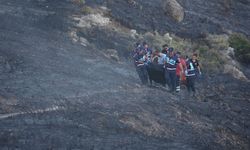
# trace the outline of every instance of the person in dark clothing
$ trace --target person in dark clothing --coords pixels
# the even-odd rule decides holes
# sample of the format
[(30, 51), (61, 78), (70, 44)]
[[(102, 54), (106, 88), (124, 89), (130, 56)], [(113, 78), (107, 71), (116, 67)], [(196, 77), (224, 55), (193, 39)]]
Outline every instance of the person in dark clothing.
[(143, 42), (143, 48), (142, 46), (144, 53), (145, 51), (146, 58), (146, 62), (147, 64), (151, 63), (152, 59), (151, 61), (152, 53), (152, 49), (148, 47), (150, 46), (145, 42)]
[(185, 70), (187, 84), (187, 88), (189, 93), (192, 91), (193, 92), (193, 96), (195, 96), (196, 91), (195, 86), (195, 81), (196, 77), (195, 70), (195, 65), (192, 60), (193, 59), (189, 59), (186, 63), (186, 72)]
[(148, 83), (148, 75), (146, 63), (146, 53), (142, 50), (140, 50), (137, 54), (136, 53), (134, 57), (134, 61), (136, 68), (136, 70), (143, 85), (147, 85)]
[(176, 80), (177, 76), (176, 75), (176, 69), (178, 62), (179, 64), (178, 58), (174, 53), (173, 48), (169, 48), (168, 50), (169, 52), (169, 56), (166, 62), (165, 67), (166, 72), (165, 73), (165, 77), (171, 92), (174, 92), (176, 89)]
[(141, 81), (143, 85), (148, 85), (148, 74), (146, 65), (140, 65), (136, 67), (137, 72)]
[(137, 57), (142, 49), (142, 47), (140, 43), (138, 41), (135, 45), (135, 47), (132, 51), (131, 55), (133, 58), (134, 60), (136, 56)]
[(162, 51), (160, 51), (164, 54), (168, 55), (168, 45), (166, 44), (165, 43), (162, 47)]
[(194, 65), (195, 73), (195, 74), (198, 79), (201, 75), (201, 71), (198, 59), (197, 58), (198, 56), (195, 52), (192, 56), (192, 59), (191, 60)]

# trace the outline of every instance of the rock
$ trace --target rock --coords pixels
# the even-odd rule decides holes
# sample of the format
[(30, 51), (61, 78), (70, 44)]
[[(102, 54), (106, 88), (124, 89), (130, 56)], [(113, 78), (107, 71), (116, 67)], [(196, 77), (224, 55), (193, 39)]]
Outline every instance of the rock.
[(224, 73), (228, 73), (232, 75), (234, 78), (239, 79), (245, 81), (249, 81), (249, 80), (246, 75), (242, 72), (242, 68), (240, 64), (234, 59), (234, 49), (230, 47), (226, 50), (224, 50), (221, 56), (225, 61), (226, 62), (224, 66)]
[[(196, 149), (218, 149), (222, 150), (235, 149), (248, 149), (250, 139), (249, 100), (245, 100), (249, 97), (250, 85), (245, 82), (234, 80), (231, 76), (222, 74), (215, 74), (208, 72), (197, 84), (199, 93), (196, 98), (186, 98), (186, 90), (178, 94), (170, 94), (166, 89), (141, 85), (135, 68), (130, 57), (131, 47), (135, 42), (141, 40), (139, 36), (138, 40), (132, 39), (129, 29), (120, 28), (119, 22), (113, 26), (118, 28), (113, 32), (112, 21), (107, 27), (97, 23), (96, 17), (84, 18), (81, 23), (91, 24), (91, 28), (83, 27), (78, 28), (69, 16), (74, 16), (80, 8), (69, 0), (59, 1), (47, 1), (13, 0), (0, 2), (1, 29), (0, 35), (1, 39), (0, 58), (0, 95), (6, 100), (0, 99), (0, 141), (1, 149), (32, 149), (50, 149), (103, 149), (107, 150), (114, 149), (142, 150), (163, 149), (176, 149), (181, 150)], [(129, 7), (129, 11), (123, 11), (127, 1), (117, 1), (107, 0), (106, 7), (119, 3), (117, 10), (121, 10), (122, 16), (119, 12), (111, 11), (112, 15), (116, 14), (124, 18), (131, 15), (141, 24), (151, 26), (152, 18), (147, 16), (155, 15), (155, 19), (158, 24), (165, 22), (159, 16), (164, 14), (160, 5), (161, 0), (153, 0), (149, 1), (137, 0), (138, 5), (148, 6), (141, 10), (137, 7)], [(160, 41), (168, 44), (168, 40), (173, 35), (173, 43), (176, 38), (173, 34), (166, 34), (166, 41), (163, 36), (165, 32), (158, 34), (152, 32), (145, 34), (151, 41), (147, 41), (151, 46), (151, 42), (161, 46)], [(199, 98), (210, 93), (215, 93), (215, 97), (207, 98), (207, 103), (200, 102)], [(189, 0), (193, 4), (202, 3), (202, 11), (206, 11), (205, 1)], [(50, 16), (42, 15), (47, 13), (47, 4), (50, 10), (54, 10), (57, 15)], [(144, 17), (129, 12), (137, 11), (150, 14)], [(240, 114), (227, 107), (237, 105), (241, 112)], [(168, 17), (164, 16), (167, 20), (162, 26), (174, 27), (167, 24), (178, 24), (168, 21)], [(2, 7), (6, 7), (13, 11), (1, 14)], [(105, 0), (92, 1), (88, 0), (85, 4), (94, 3), (100, 3)], [(201, 23), (191, 20), (189, 26)], [(135, 27), (131, 26), (140, 35), (144, 34)], [(220, 122), (226, 120), (231, 124), (227, 126)], [(188, 18), (186, 11), (185, 20), (178, 25), (183, 25)], [(145, 23), (141, 18), (146, 18), (149, 24)], [(36, 14), (38, 9), (45, 13)], [(190, 29), (199, 30), (196, 25)], [(81, 46), (88, 41), (90, 45)], [(6, 71), (6, 67), (11, 69), (10, 73)], [(222, 128), (226, 130), (221, 132), (217, 129)], [(127, 17), (129, 21), (134, 18)], [(188, 8), (182, 3), (182, 7)], [(6, 66), (7, 60), (10, 66)]]
[(108, 49), (105, 54), (106, 57), (116, 61), (118, 62), (120, 60), (118, 54), (117, 50), (113, 49)]
[(104, 26), (108, 26), (110, 22), (110, 19), (106, 17), (105, 17), (101, 14), (88, 14), (90, 15), (86, 15), (79, 17), (74, 17), (75, 22), (76, 21), (80, 21), (79, 22), (77, 25), (78, 27), (85, 28), (91, 28), (93, 26), (99, 26), (103, 27)]
[(229, 47), (227, 51), (227, 58), (230, 58), (228, 59), (233, 58), (234, 58), (235, 54), (234, 49), (235, 48)]
[(85, 47), (89, 44), (88, 40), (86, 38), (78, 36), (75, 30), (71, 30), (73, 31), (70, 31), (69, 35), (72, 39), (72, 40), (74, 43), (79, 42), (80, 42), (81, 45)]
[(86, 39), (82, 37), (80, 37), (80, 44), (86, 47), (89, 43), (88, 43), (87, 39)]
[[(244, 34), (248, 36), (250, 35), (249, 24), (248, 18), (249, 10), (249, 2), (241, 0), (242, 1), (222, 0), (213, 0), (209, 1), (203, 0), (198, 1), (196, 0), (149, 0), (151, 1), (136, 0), (136, 6), (132, 6), (128, 1), (121, 1), (101, 0), (108, 3), (107, 7), (110, 11), (112, 18), (127, 27), (135, 29), (139, 32), (156, 31), (156, 30), (162, 34), (168, 32), (173, 33), (179, 36), (187, 38), (200, 38), (207, 34), (218, 34), (234, 32), (239, 32)], [(176, 24), (176, 22), (171, 20), (173, 17), (177, 22), (182, 21), (181, 23)], [(96, 4), (94, 0), (89, 3)], [(139, 9), (142, 7), (144, 9)]]
[(130, 31), (131, 33), (131, 37), (136, 38), (138, 36), (139, 36), (136, 30), (135, 29), (131, 29)]
[(135, 0), (128, 0), (128, 3), (131, 5), (135, 6), (137, 3)]
[(173, 38), (169, 35), (171, 34), (167, 33), (164, 35), (164, 39), (168, 41), (169, 41), (170, 44), (170, 46), (173, 40)]
[(163, 0), (163, 8), (165, 13), (171, 17), (176, 21), (179, 22), (183, 21), (184, 17), (184, 8), (175, 0)]
[(69, 36), (73, 39), (71, 40), (75, 43), (79, 41), (79, 37), (77, 35), (76, 31), (71, 31), (69, 34)]
[(224, 67), (224, 73), (228, 73), (233, 75), (233, 77), (234, 77), (241, 80), (248, 81), (248, 79), (244, 74), (243, 72), (239, 70), (236, 66), (234, 66), (231, 64), (226, 64)]

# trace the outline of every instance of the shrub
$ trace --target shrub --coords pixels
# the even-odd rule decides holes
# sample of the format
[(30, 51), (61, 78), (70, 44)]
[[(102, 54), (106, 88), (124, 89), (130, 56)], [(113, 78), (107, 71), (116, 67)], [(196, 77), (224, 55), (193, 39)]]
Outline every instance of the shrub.
[(85, 4), (85, 0), (79, 0), (80, 4)]
[(93, 9), (91, 7), (87, 6), (83, 6), (82, 11), (83, 14), (89, 14), (93, 13)]
[(80, 5), (84, 5), (85, 4), (85, 0), (73, 0), (73, 2)]
[(208, 42), (209, 46), (215, 49), (220, 50), (225, 50), (229, 47), (228, 38), (229, 38), (228, 35), (222, 34), (223, 35), (218, 35), (208, 34), (207, 38), (206, 36), (206, 41)]
[(209, 47), (205, 46), (200, 46), (202, 47), (197, 48), (198, 52), (203, 56), (205, 56), (209, 50)]
[(234, 48), (235, 50), (235, 56), (237, 60), (243, 63), (250, 64), (250, 43), (249, 39), (248, 39), (243, 35), (238, 34), (234, 34), (229, 38), (229, 42), (230, 46)]

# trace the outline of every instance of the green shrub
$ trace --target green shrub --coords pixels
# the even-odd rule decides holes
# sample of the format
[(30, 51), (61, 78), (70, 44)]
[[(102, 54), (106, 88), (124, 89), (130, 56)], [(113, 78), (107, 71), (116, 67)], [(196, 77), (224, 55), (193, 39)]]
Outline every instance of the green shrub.
[(80, 0), (78, 1), (82, 4), (85, 4), (85, 0)]
[(87, 6), (83, 6), (82, 11), (83, 14), (92, 14), (93, 13), (93, 9), (91, 7)]
[(229, 38), (229, 42), (230, 46), (234, 48), (235, 50), (235, 56), (237, 60), (243, 63), (250, 64), (250, 43), (249, 38), (248, 40), (245, 36), (238, 34), (234, 34)]
[(198, 48), (197, 49), (200, 54), (205, 56), (208, 51), (209, 51), (209, 47), (205, 46), (202, 46)]
[(208, 35), (206, 38), (207, 43), (208, 41), (209, 46), (215, 49), (220, 50), (224, 50), (228, 48), (229, 46), (228, 39), (229, 39), (228, 35), (224, 34), (219, 35), (209, 34)]
[(223, 70), (224, 65), (226, 62), (226, 60), (222, 57), (221, 52), (216, 49), (212, 48), (207, 47), (209, 46), (204, 45), (200, 45), (196, 48), (195, 49), (198, 54), (199, 54), (199, 58), (202, 70), (206, 72), (216, 72), (218, 73), (222, 71), (220, 70)]
[(80, 5), (84, 5), (85, 4), (85, 0), (73, 0), (74, 3)]

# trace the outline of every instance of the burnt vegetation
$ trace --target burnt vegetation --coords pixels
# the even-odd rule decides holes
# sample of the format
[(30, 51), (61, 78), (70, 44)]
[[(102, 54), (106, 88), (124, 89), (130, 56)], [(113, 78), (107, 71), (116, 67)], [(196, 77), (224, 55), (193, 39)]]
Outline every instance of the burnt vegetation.
[[(223, 19), (220, 27), (212, 15), (211, 24), (193, 24), (197, 21), (209, 19), (206, 15), (213, 14), (220, 7), (215, 0), (207, 1), (177, 1), (188, 11), (182, 23), (178, 24), (166, 16), (158, 0), (131, 0), (127, 1), (105, 0), (72, 0), (0, 0), (0, 7), (0, 149), (32, 150), (55, 149), (113, 150), (159, 150), (163, 149), (190, 150), (220, 150), (237, 149), (248, 150), (250, 146), (250, 86), (249, 82), (236, 79), (229, 74), (215, 73), (209, 70), (198, 83), (197, 87), (199, 94), (195, 97), (187, 97), (185, 85), (179, 94), (171, 94), (157, 84), (153, 82), (153, 87), (141, 86), (140, 82), (133, 65), (129, 58), (131, 45), (146, 31), (150, 32), (156, 28), (161, 34), (169, 31), (188, 38), (199, 37), (200, 31), (206, 29), (212, 33), (223, 32), (221, 28), (228, 18)], [(236, 50), (236, 56), (243, 60), (248, 59), (249, 42), (237, 36), (231, 39), (231, 44)], [(228, 20), (233, 21), (236, 17), (243, 23), (236, 29), (249, 36), (249, 24), (247, 19), (242, 19), (250, 13), (241, 15), (243, 10), (232, 9), (233, 17)], [(233, 8), (249, 2), (241, 0), (239, 5), (229, 4)], [(233, 29), (235, 25), (225, 24), (225, 28)], [(214, 7), (206, 7), (203, 11), (204, 2)], [(203, 48), (203, 54), (208, 54), (207, 48)], [(191, 10), (197, 9), (198, 14), (194, 14)], [(136, 29), (133, 34), (131, 37), (131, 29)], [(245, 10), (249, 11), (249, 6), (244, 6)], [(92, 14), (94, 10), (100, 15)], [(167, 20), (162, 23), (162, 17)], [(246, 57), (241, 55), (243, 53), (248, 55)], [(87, 26), (85, 20), (89, 20)], [(130, 29), (125, 24), (129, 24)], [(216, 59), (220, 56), (216, 55)]]

